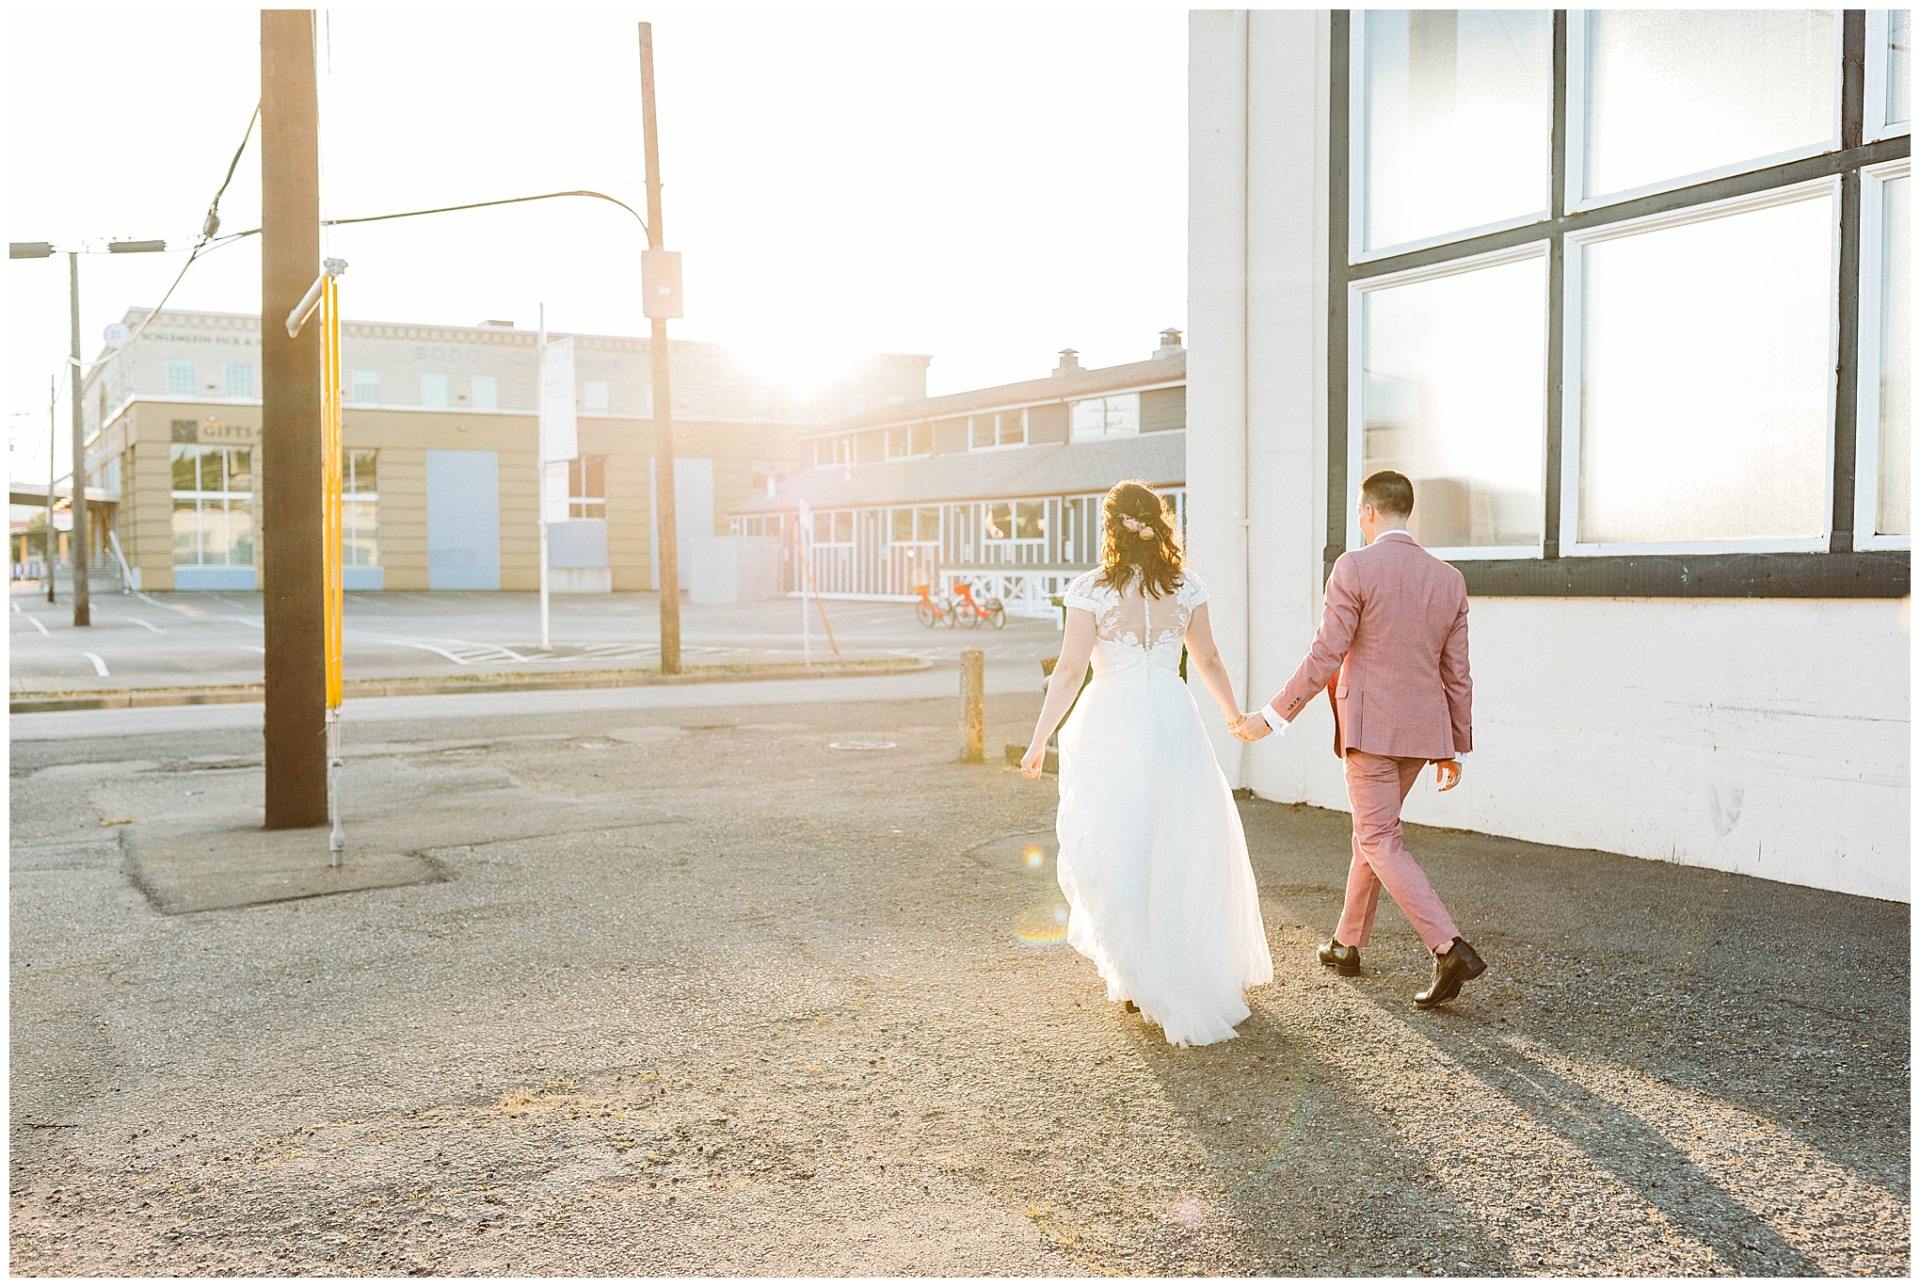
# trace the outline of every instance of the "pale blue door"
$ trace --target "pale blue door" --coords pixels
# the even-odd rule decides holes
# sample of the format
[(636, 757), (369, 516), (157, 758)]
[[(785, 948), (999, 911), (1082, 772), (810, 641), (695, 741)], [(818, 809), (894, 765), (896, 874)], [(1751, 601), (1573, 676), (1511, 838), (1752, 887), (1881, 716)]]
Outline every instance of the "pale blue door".
[(429, 450), (426, 454), (426, 470), (429, 590), (496, 590), (500, 589), (498, 465), (497, 453), (488, 451)]
[[(690, 541), (697, 539), (707, 539), (715, 536), (714, 458), (679, 457), (674, 461), (676, 524), (679, 578), (678, 584), (684, 590), (690, 587), (691, 561)], [(659, 584), (659, 562), (657, 545), (652, 552), (651, 568), (655, 586)], [(657, 479), (651, 471), (654, 462), (650, 459), (650, 503), (657, 503)]]

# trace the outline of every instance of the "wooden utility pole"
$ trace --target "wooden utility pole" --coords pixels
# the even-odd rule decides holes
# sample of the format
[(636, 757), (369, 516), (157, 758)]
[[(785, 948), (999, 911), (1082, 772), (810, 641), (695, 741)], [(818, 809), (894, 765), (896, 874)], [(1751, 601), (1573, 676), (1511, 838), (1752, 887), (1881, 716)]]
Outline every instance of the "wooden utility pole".
[(326, 734), (326, 666), (322, 422), (322, 331), (320, 326), (306, 326), (297, 340), (288, 336), (285, 320), (303, 298), (320, 269), (318, 126), (312, 11), (266, 9), (261, 14), (262, 287), (261, 322), (263, 397), (259, 458), (261, 508), (259, 520), (265, 637), (265, 826), (270, 829), (318, 827), (328, 822)]
[[(666, 317), (651, 316), (650, 354), (652, 367), (653, 413), (656, 429), (656, 456), (654, 504), (659, 573), (660, 667), (662, 674), (678, 674), (681, 668), (677, 525), (673, 433)], [(650, 250), (661, 250), (664, 246), (651, 29), (650, 23), (640, 23), (639, 36), (644, 149), (647, 191), (647, 233)]]
[(71, 538), (73, 625), (79, 627), (90, 626), (90, 558), (84, 446), (84, 412), (81, 385), (80, 303), (78, 253), (70, 251), (70, 348), (71, 362), (69, 374), (72, 449), (71, 498), (72, 531)]

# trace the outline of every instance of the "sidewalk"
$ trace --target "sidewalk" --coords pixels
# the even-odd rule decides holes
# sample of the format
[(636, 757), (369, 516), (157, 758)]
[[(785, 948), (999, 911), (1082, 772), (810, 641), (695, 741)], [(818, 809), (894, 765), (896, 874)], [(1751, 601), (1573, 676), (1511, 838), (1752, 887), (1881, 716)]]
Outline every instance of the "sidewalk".
[[(1179, 1051), (1107, 1002), (1091, 967), (1063, 944), (1051, 863), (1054, 788), (1001, 767), (956, 764), (958, 699), (911, 688), (943, 675), (838, 681), (760, 701), (783, 685), (374, 701), (349, 743), (347, 880), (387, 886), (285, 901), (255, 879), (276, 861), (300, 869), (302, 838), (259, 834), (260, 740), (238, 707), (16, 717), (12, 806), (11, 1271), (22, 1274), (714, 1274), (718, 1273), (1907, 1274), (1910, 1268), (1908, 907), (1618, 857), (1410, 827), (1409, 843), (1492, 969), (1443, 1012), (1410, 1007), (1427, 967), (1402, 917), (1384, 908), (1362, 978), (1337, 979), (1311, 957), (1337, 912), (1346, 862), (1345, 815), (1246, 801), (1243, 805), (1277, 972), (1233, 1043)], [(989, 706), (988, 747), (1025, 739), (1039, 692), (999, 692)]]

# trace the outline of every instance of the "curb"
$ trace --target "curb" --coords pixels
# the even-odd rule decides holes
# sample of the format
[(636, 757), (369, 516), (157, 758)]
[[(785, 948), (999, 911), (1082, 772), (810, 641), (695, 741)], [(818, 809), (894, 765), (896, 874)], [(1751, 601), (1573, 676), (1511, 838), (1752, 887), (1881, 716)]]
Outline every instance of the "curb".
[[(671, 676), (643, 670), (590, 671), (534, 676), (479, 676), (463, 680), (348, 680), (343, 687), (345, 698), (444, 695), (467, 693), (645, 687), (728, 682), (839, 678), (916, 673), (934, 669), (934, 662), (923, 658), (909, 661), (861, 664), (831, 663), (733, 670), (709, 667)], [(264, 684), (257, 685), (135, 689), (112, 692), (25, 694), (10, 699), (10, 714), (264, 702)]]

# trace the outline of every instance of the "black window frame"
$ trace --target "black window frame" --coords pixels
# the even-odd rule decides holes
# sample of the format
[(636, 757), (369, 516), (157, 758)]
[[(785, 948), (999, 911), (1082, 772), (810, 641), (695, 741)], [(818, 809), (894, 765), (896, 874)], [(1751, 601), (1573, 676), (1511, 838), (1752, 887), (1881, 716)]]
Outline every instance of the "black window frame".
[[(1902, 598), (1910, 594), (1910, 550), (1857, 550), (1854, 535), (1860, 353), (1861, 175), (1866, 168), (1910, 157), (1911, 132), (1868, 143), (1864, 137), (1868, 11), (1842, 10), (1841, 139), (1835, 151), (1574, 212), (1566, 209), (1568, 150), (1568, 30), (1571, 10), (1552, 10), (1551, 204), (1547, 219), (1352, 263), (1350, 197), (1352, 16), (1348, 10), (1331, 11), (1327, 350), (1328, 512), (1323, 577), (1346, 549), (1352, 481), (1348, 470), (1349, 428), (1350, 287), (1356, 282), (1544, 241), (1548, 247), (1548, 328), (1545, 487), (1542, 549), (1537, 557), (1452, 561), (1464, 573), (1470, 594), (1495, 597)], [(1566, 323), (1565, 284), (1568, 238), (1586, 230), (1837, 176), (1841, 180), (1840, 205), (1838, 367), (1834, 424), (1831, 534), (1826, 552), (1563, 555), (1560, 548)]]

